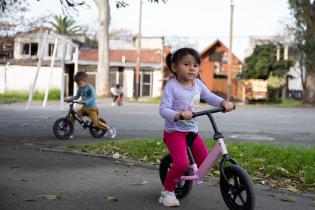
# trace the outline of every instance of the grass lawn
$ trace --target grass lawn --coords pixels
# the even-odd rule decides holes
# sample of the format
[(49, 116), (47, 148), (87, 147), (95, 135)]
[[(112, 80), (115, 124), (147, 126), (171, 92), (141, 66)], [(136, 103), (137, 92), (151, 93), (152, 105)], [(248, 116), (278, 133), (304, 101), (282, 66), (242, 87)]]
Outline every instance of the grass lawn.
[[(248, 143), (233, 143), (235, 142), (226, 144), (230, 155), (237, 160), (239, 164), (247, 170), (252, 177), (255, 183), (259, 183), (274, 188), (284, 188), (294, 192), (308, 192), (315, 193), (315, 169), (314, 165), (315, 161), (315, 147), (307, 148), (302, 148), (294, 146), (280, 146), (268, 144)], [(99, 154), (138, 160), (152, 164), (159, 164), (161, 157), (167, 153), (167, 149), (161, 139), (156, 139), (136, 140), (114, 141), (106, 141), (91, 145), (76, 146), (72, 145), (67, 147), (67, 151), (76, 151)], [(213, 171), (209, 173), (209, 176), (218, 176), (218, 165), (216, 165)], [(211, 149), (215, 141), (206, 141), (207, 147)]]
[[(28, 100), (29, 94), (28, 92), (16, 92), (12, 91), (14, 92), (7, 92), (3, 94), (0, 94), (0, 101), (10, 102), (23, 101), (24, 101)], [(60, 98), (60, 90), (58, 89), (52, 89), (51, 91), (50, 89), (48, 96), (48, 100), (59, 100)], [(43, 92), (35, 92), (33, 98), (33, 100), (43, 100), (45, 95)]]

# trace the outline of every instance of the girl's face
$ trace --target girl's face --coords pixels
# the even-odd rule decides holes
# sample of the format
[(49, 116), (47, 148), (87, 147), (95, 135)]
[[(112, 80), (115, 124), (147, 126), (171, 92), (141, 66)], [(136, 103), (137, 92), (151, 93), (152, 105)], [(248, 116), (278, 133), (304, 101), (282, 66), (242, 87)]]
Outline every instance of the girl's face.
[(198, 75), (199, 71), (199, 67), (200, 65), (198, 64), (193, 56), (189, 54), (188, 54), (184, 56), (183, 56), (181, 60), (176, 64), (173, 63), (172, 66), (173, 71), (176, 73), (176, 77), (179, 82), (184, 84), (185, 83), (189, 83), (193, 81)]

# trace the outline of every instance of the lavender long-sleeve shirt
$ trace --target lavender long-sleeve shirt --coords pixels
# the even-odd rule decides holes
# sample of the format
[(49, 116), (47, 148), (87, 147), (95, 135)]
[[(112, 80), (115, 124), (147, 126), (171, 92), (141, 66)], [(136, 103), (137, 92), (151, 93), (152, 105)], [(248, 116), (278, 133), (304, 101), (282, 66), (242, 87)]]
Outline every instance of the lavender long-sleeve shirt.
[(198, 132), (198, 128), (195, 119), (174, 121), (176, 113), (184, 111), (188, 111), (197, 112), (199, 103), (201, 99), (205, 100), (208, 104), (218, 107), (223, 100), (222, 98), (210, 92), (203, 82), (201, 80), (197, 79), (194, 80), (194, 84), (192, 88), (187, 88), (183, 86), (179, 83), (175, 77), (174, 77), (169, 80), (164, 89), (159, 111), (161, 116), (165, 119), (165, 130), (168, 132), (174, 131), (191, 132)]

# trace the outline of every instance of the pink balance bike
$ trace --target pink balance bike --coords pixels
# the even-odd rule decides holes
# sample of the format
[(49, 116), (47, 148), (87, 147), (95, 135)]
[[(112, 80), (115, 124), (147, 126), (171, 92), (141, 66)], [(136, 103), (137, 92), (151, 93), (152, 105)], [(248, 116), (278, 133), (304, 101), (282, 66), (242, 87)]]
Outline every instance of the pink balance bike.
[[(196, 133), (189, 133), (186, 138), (187, 146), (187, 150), (190, 162), (190, 166), (185, 175), (181, 177), (176, 186), (175, 191), (176, 198), (183, 198), (189, 194), (192, 188), (194, 179), (198, 183), (202, 183), (203, 178), (216, 162), (217, 158), (222, 157), (220, 164), (220, 188), (223, 199), (230, 210), (253, 210), (255, 206), (255, 194), (253, 184), (251, 179), (247, 172), (232, 158), (228, 154), (227, 149), (224, 143), (223, 135), (219, 131), (211, 113), (224, 112), (224, 108), (216, 108), (212, 109), (193, 113), (193, 117), (199, 117), (197, 116), (207, 115), (211, 123), (214, 130), (214, 139), (216, 143), (213, 148), (208, 154), (208, 155), (198, 169), (191, 151), (190, 144), (191, 146), (196, 136)], [(172, 165), (172, 159), (170, 153), (162, 158), (159, 170), (160, 177), (162, 184), (164, 184), (168, 171)]]

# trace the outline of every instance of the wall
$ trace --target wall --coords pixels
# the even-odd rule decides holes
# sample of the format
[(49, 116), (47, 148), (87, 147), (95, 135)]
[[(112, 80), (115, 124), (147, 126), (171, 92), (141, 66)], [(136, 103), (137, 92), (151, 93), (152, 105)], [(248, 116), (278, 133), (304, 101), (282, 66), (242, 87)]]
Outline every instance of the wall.
[[(157, 49), (162, 50), (164, 45), (164, 41), (162, 37), (142, 37), (141, 40), (141, 48), (144, 49)], [(138, 40), (136, 36), (134, 43), (135, 47), (137, 46), (137, 40)]]
[[(6, 83), (4, 82), (5, 72), (5, 66), (1, 64), (0, 69), (0, 93), (4, 93), (5, 87), (7, 91), (19, 91), (30, 92), (36, 74), (37, 68), (36, 66), (21, 66), (9, 65), (6, 72), (7, 78)], [(39, 72), (37, 81), (35, 89), (40, 92), (44, 92), (49, 78), (50, 71), (50, 67), (42, 67)], [(50, 88), (56, 88), (60, 89), (61, 83), (61, 67), (56, 67), (53, 69), (53, 73)]]
[(130, 98), (134, 97), (133, 96), (134, 84), (134, 72), (133, 68), (125, 68), (124, 71), (124, 87), (123, 85), (124, 91), (124, 96)]
[(161, 70), (155, 70), (157, 71), (153, 71), (153, 84), (152, 93), (152, 97), (157, 97), (161, 96), (162, 82), (162, 74)]
[(296, 62), (296, 63), (292, 68), (291, 66), (289, 73), (288, 71), (288, 75), (291, 75), (292, 77), (293, 78), (289, 78), (288, 83), (288, 89), (291, 90), (297, 90), (302, 91), (303, 89), (301, 76), (302, 72), (301, 73), (301, 68), (298, 62)]
[(210, 62), (208, 57), (203, 57), (202, 60), (200, 68), (200, 75), (203, 82), (205, 83), (209, 90), (213, 90), (214, 84), (213, 80), (214, 80), (213, 76), (214, 70), (213, 64)]

